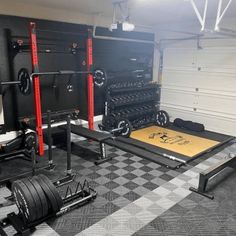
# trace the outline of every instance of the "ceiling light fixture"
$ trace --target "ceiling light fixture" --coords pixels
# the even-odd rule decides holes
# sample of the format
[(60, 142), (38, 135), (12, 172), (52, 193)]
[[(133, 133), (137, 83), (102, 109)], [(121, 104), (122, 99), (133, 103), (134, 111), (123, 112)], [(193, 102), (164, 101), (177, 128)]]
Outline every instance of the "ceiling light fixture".
[[(130, 18), (128, 6), (128, 0), (114, 0), (112, 1), (113, 7), (113, 21), (109, 28), (110, 31), (119, 30), (125, 31), (128, 32), (132, 31), (135, 29), (135, 25), (130, 22)], [(117, 11), (119, 10), (121, 15), (121, 19), (117, 19)], [(126, 5), (126, 9), (125, 9), (124, 9), (122, 5)], [(125, 10), (127, 11), (129, 13), (125, 13)]]

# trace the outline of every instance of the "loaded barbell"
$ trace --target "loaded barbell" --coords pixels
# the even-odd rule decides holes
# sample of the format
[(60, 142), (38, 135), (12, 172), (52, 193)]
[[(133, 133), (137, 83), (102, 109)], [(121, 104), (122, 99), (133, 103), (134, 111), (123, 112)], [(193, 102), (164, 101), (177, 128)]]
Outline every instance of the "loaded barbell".
[(32, 93), (33, 83), (33, 78), (37, 76), (43, 75), (50, 76), (48, 75), (53, 75), (57, 76), (64, 75), (92, 74), (94, 79), (94, 84), (99, 88), (101, 88), (105, 86), (107, 79), (106, 72), (102, 69), (96, 69), (93, 71), (70, 71), (65, 70), (50, 72), (42, 72), (34, 73), (30, 74), (29, 71), (25, 68), (21, 68), (18, 73), (17, 81), (11, 81), (1, 82), (0, 85), (0, 91), (1, 93), (2, 89), (3, 86), (7, 86), (18, 85), (20, 92), (24, 95), (28, 95)]
[(110, 133), (115, 135), (116, 136), (129, 137), (132, 131), (132, 126), (129, 120), (124, 118), (122, 118), (116, 119), (116, 117), (111, 115), (112, 116), (103, 116), (102, 124), (99, 124), (98, 126), (101, 131), (107, 131)]
[[(147, 124), (154, 123), (161, 127), (165, 127), (169, 126), (170, 122), (169, 116), (167, 112), (162, 110), (157, 111), (156, 110), (150, 107), (151, 111), (144, 108), (150, 108), (143, 106), (145, 107), (140, 107), (129, 109), (120, 110), (119, 112), (112, 113), (107, 116), (103, 116), (102, 124), (99, 125), (99, 129), (103, 131), (107, 131), (117, 136), (129, 137), (131, 133), (133, 128), (137, 128)], [(132, 119), (132, 122), (128, 121)], [(117, 117), (121, 117), (119, 118), (117, 120)]]

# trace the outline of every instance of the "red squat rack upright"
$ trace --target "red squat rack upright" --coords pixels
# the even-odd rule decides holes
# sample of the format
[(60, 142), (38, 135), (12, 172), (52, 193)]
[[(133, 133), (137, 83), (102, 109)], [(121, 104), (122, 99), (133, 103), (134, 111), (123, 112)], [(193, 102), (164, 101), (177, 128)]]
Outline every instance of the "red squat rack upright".
[[(43, 132), (42, 123), (42, 110), (41, 106), (40, 83), (40, 79), (37, 75), (33, 77), (34, 99), (35, 112), (36, 124), (36, 130), (38, 141), (38, 152), (39, 156), (43, 156), (44, 154)], [(88, 123), (89, 129), (94, 130), (94, 88), (93, 77), (92, 73), (88, 73), (87, 78), (87, 92), (88, 114)], [(31, 51), (32, 69), (32, 73), (39, 73), (39, 66), (38, 53), (37, 44), (36, 25), (34, 22), (30, 22), (30, 47)], [(93, 52), (92, 33), (91, 29), (88, 29), (87, 46), (87, 70), (92, 72), (93, 66)]]

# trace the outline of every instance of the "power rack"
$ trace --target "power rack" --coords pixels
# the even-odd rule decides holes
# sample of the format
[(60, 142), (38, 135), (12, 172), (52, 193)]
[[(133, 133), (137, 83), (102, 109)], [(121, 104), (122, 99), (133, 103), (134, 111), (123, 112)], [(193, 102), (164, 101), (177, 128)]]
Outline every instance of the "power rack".
[[(37, 134), (38, 144), (38, 153), (40, 157), (44, 155), (43, 137), (43, 133), (42, 124), (43, 126), (42, 117), (41, 101), (40, 76), (41, 73), (39, 67), (39, 59), (38, 55), (41, 51), (38, 50), (36, 23), (30, 21), (29, 30), (29, 44), (23, 44), (22, 40), (18, 40), (11, 43), (11, 49), (13, 50), (12, 54), (13, 58), (17, 53), (24, 52), (30, 52), (31, 56), (32, 67), (32, 71), (33, 75), (32, 80), (33, 85), (32, 88), (34, 95), (34, 100), (35, 116), (36, 120), (35, 125), (35, 130)], [(87, 63), (87, 71), (91, 73), (87, 73), (87, 89), (88, 119), (89, 129), (94, 129), (94, 79), (92, 71), (93, 71), (93, 45), (92, 34), (91, 29), (87, 29), (86, 53)], [(76, 44), (74, 43), (70, 50), (71, 54), (76, 54), (78, 49)], [(44, 52), (45, 53), (49, 52), (46, 49)], [(13, 83), (16, 84), (16, 82)], [(20, 82), (17, 83), (20, 84)]]

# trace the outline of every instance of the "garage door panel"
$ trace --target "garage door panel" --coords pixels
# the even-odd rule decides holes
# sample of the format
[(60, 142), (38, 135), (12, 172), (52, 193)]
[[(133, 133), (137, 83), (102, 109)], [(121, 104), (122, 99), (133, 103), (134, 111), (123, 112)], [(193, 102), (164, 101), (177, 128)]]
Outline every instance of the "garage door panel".
[(213, 48), (214, 49), (209, 49), (199, 50), (197, 54), (197, 61), (198, 65), (217, 65), (223, 68), (228, 67), (234, 68), (236, 66), (234, 66), (236, 62), (236, 49), (219, 49), (218, 47), (217, 51)]
[(217, 111), (223, 114), (224, 116), (224, 113), (236, 116), (236, 99), (234, 98), (226, 97), (218, 96), (220, 97), (214, 96), (202, 95), (198, 95), (197, 101), (196, 108), (201, 109), (212, 111)]
[(179, 117), (184, 119), (196, 121), (205, 124), (207, 129), (233, 135), (235, 136), (236, 132), (236, 51), (236, 47), (220, 48), (221, 47), (208, 48), (204, 48), (201, 50), (190, 48), (172, 48), (164, 51), (164, 59), (162, 82), (161, 104), (162, 108), (168, 111), (173, 118)]
[(236, 117), (234, 118), (229, 118), (217, 116), (209, 114), (206, 114), (202, 112), (196, 111), (196, 112), (184, 109), (181, 109), (179, 106), (177, 109), (169, 106), (168, 105), (165, 105), (161, 106), (161, 109), (167, 110), (171, 118), (171, 121), (178, 117), (187, 120), (189, 120), (201, 123), (206, 127), (206, 129), (216, 132), (227, 134), (234, 136), (235, 136), (236, 124)]
[(176, 67), (191, 68), (195, 68), (196, 66), (196, 59), (197, 61), (196, 50), (194, 49), (191, 50), (187, 49), (166, 49), (164, 55), (164, 65), (167, 67)]
[(220, 113), (223, 115), (236, 115), (236, 109), (232, 109), (236, 106), (236, 95), (235, 97), (231, 96), (225, 96), (214, 94), (205, 94), (197, 92), (193, 92), (193, 93), (186, 91), (182, 91), (171, 89), (167, 89), (163, 88), (162, 90), (162, 94), (161, 103), (164, 104), (170, 104), (178, 106), (191, 108), (191, 110), (201, 109), (202, 110)]
[(235, 89), (236, 85), (236, 74), (234, 75), (226, 75), (224, 74), (220, 75), (215, 73), (215, 74), (192, 72), (182, 71), (180, 72), (168, 70), (165, 69), (163, 73), (163, 86), (174, 86), (186, 88), (186, 87), (193, 88), (202, 88), (206, 90), (219, 91), (231, 91), (235, 93), (236, 93)]
[(161, 103), (166, 103), (176, 105), (191, 107), (193, 107), (194, 103), (196, 99), (194, 94), (184, 92), (180, 93), (178, 92), (180, 91), (176, 91), (165, 89), (163, 87), (161, 98)]

